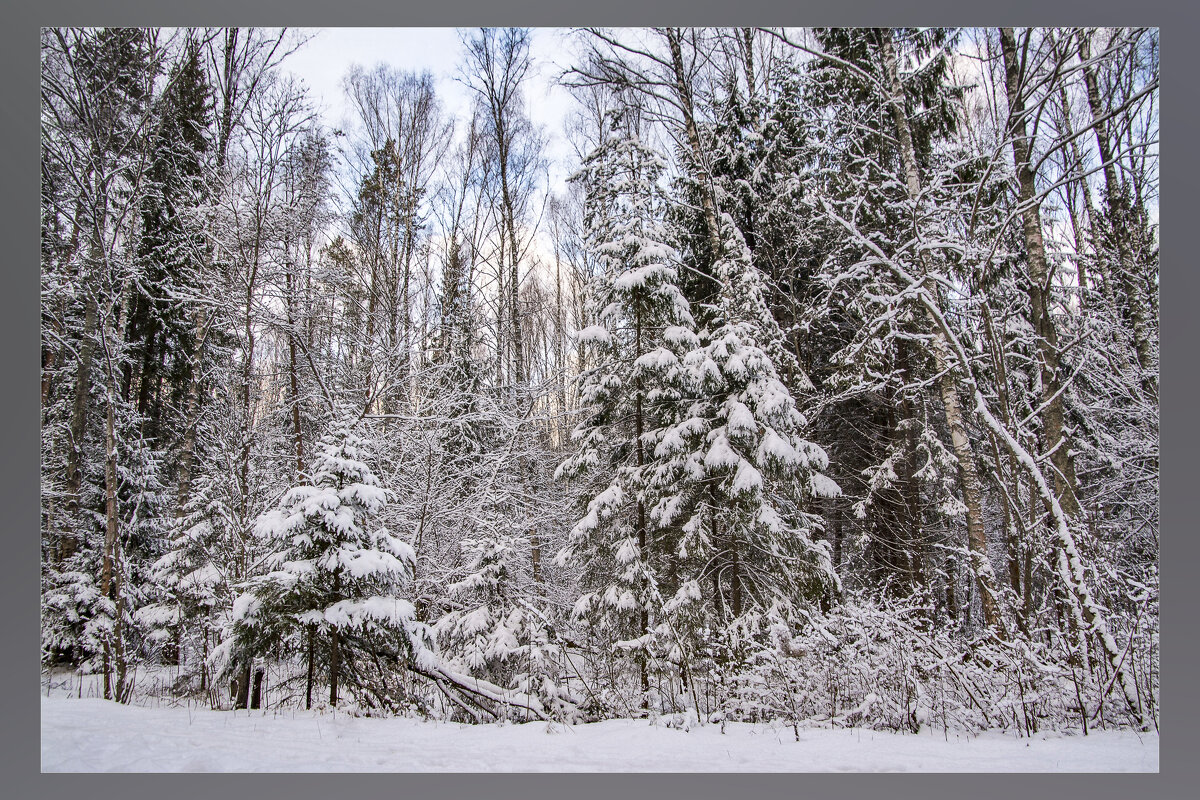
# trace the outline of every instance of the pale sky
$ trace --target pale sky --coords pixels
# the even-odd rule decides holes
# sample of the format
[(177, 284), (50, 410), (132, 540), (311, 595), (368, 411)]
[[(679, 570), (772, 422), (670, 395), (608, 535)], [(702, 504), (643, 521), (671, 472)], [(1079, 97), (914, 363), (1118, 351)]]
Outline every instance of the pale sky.
[[(340, 83), (353, 63), (369, 69), (381, 62), (408, 71), (430, 70), (446, 110), (461, 121), (468, 117), (471, 100), (471, 91), (456, 79), (463, 50), (458, 30), (453, 28), (325, 28), (304, 30), (313, 38), (284, 62), (283, 67), (302, 79), (310, 88), (314, 103), (324, 122), (331, 127), (341, 126), (347, 111)], [(571, 166), (572, 151), (563, 134), (563, 122), (574, 101), (567, 90), (554, 84), (565, 58), (567, 43), (562, 29), (534, 29), (531, 49), (533, 68), (527, 81), (526, 98), (527, 110), (534, 123), (542, 127), (548, 142), (551, 188), (559, 190)]]

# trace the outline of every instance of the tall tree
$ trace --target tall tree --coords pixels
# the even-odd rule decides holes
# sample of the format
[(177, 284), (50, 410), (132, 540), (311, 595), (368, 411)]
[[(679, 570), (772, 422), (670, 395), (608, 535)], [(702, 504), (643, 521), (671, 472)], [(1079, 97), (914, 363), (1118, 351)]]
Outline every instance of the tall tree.
[(665, 584), (672, 554), (655, 545), (649, 514), (666, 488), (651, 482), (656, 459), (651, 448), (670, 412), (663, 413), (675, 393), (670, 375), (680, 369), (679, 356), (696, 342), (689, 305), (677, 286), (679, 264), (664, 223), (665, 206), (659, 181), (663, 166), (661, 158), (640, 141), (636, 109), (613, 114), (605, 141), (589, 156), (577, 177), (587, 189), (587, 245), (604, 267), (588, 290), (598, 323), (581, 331), (578, 339), (594, 347), (592, 366), (583, 373), (580, 394), (585, 416), (573, 434), (579, 449), (559, 466), (557, 477), (577, 480), (594, 473), (596, 484), (585, 482), (587, 514), (575, 525), (557, 560), (581, 564), (587, 590), (574, 606), (576, 615), (597, 620), (607, 635), (638, 642), (642, 705), (649, 704), (648, 657), (654, 646), (653, 628), (671, 621), (662, 619), (664, 604), (674, 590)]

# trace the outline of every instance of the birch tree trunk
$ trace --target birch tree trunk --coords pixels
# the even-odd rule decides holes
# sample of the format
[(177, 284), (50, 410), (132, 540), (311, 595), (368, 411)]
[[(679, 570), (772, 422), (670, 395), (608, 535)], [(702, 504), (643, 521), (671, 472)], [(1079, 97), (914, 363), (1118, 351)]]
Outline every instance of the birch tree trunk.
[[(933, 331), (932, 352), (939, 375), (939, 387), (945, 418), (960, 471), (964, 504), (966, 508), (968, 543), (974, 573), (979, 586), (985, 623), (1002, 638), (1007, 637), (1001, 611), (995, 574), (988, 556), (987, 538), (983, 522), (980, 482), (961, 407), (951, 354), (944, 333), (932, 325)], [(921, 192), (921, 184), (911, 132), (905, 109), (903, 87), (900, 80), (897, 55), (890, 28), (881, 31), (883, 47), (884, 68), (889, 90), (888, 105), (897, 130), (902, 164), (905, 170), (907, 195), (913, 203), (917, 203)], [(928, 272), (928, 258), (922, 250), (921, 267), (923, 272)]]

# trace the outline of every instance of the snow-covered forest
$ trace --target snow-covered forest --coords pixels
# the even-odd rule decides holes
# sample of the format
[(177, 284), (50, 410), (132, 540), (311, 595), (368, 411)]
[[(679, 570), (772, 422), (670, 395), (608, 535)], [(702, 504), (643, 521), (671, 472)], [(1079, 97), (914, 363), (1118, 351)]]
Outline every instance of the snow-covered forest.
[[(41, 657), (45, 681), (68, 675), (106, 700), (320, 711), (486, 724), (536, 720), (571, 724), (646, 717), (682, 729), (768, 723), (798, 740), (809, 726), (1017, 735), (1157, 730), (1159, 714), (1158, 499), (1158, 30), (1141, 28), (855, 29), (583, 29), (564, 33), (553, 63), (539, 63), (527, 28), (463, 30), (455, 75), (470, 104), (450, 104), (432, 74), (345, 60), (344, 119), (328, 118), (287, 64), (314, 33), (267, 29), (45, 29), (41, 33)], [(535, 74), (551, 75), (573, 99), (554, 155), (549, 130), (534, 121)]]

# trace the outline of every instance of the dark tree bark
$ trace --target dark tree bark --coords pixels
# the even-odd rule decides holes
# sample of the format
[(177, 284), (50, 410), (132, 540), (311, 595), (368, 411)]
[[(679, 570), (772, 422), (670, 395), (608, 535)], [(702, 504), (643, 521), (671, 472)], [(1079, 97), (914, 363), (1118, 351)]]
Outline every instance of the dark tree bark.
[(250, 701), (250, 709), (260, 709), (262, 700), (262, 687), (264, 675), (264, 670), (261, 666), (254, 670), (252, 690)]

